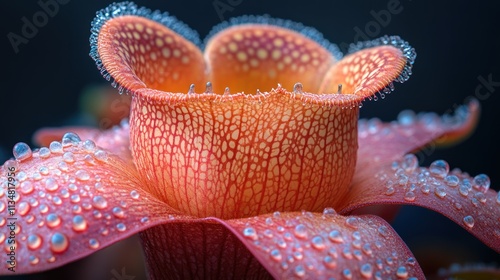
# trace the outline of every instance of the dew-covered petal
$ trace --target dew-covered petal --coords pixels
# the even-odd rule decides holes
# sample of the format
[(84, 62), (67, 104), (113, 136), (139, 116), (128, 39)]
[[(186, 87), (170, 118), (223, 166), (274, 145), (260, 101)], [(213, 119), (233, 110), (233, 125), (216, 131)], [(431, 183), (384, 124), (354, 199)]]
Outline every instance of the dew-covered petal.
[(91, 55), (104, 76), (108, 81), (112, 77), (122, 91), (135, 91), (142, 88), (149, 88), (173, 92), (185, 92), (186, 87), (191, 84), (202, 86), (205, 82), (205, 65), (201, 51), (192, 40), (199, 41), (195, 32), (191, 30), (184, 24), (168, 14), (137, 7), (134, 3), (127, 2), (113, 4), (98, 12), (92, 24), (91, 49)]
[(370, 176), (378, 165), (389, 163), (400, 158), (407, 153), (416, 151), (421, 148), (424, 147), (421, 151), (417, 153), (417, 164), (421, 157), (433, 152), (437, 145), (442, 145), (462, 139), (471, 133), (475, 127), (479, 117), (480, 109), (478, 100), (473, 99), (467, 104), (457, 108), (454, 115), (439, 116), (434, 113), (421, 113), (417, 114), (408, 110), (403, 111), (399, 114), (397, 122), (384, 123), (375, 118), (367, 120), (363, 119), (359, 121), (358, 130), (358, 142), (359, 144), (355, 180), (359, 181), (356, 177)]
[(408, 248), (387, 222), (376, 216), (341, 216), (326, 210), (324, 214), (304, 212), (300, 213), (275, 213), (245, 219), (231, 220), (223, 222), (245, 245), (275, 279), (327, 279), (332, 277), (336, 279), (424, 279), (422, 272)]
[(151, 279), (272, 279), (271, 275), (266, 270), (234, 234), (221, 224), (210, 220), (184, 221), (171, 220), (171, 222), (156, 226), (141, 232), (140, 235), (144, 249), (148, 274)]
[(394, 88), (392, 81), (402, 82), (406, 81), (411, 73), (411, 69), (416, 56), (415, 50), (405, 41), (396, 36), (388, 37), (387, 36), (372, 41), (362, 42), (355, 46), (354, 52), (348, 55), (332, 66), (326, 74), (319, 89), (319, 93), (328, 93), (340, 91), (340, 93), (354, 94), (359, 97), (360, 101), (373, 96), (379, 91), (382, 98), (386, 94), (390, 93)]
[[(335, 61), (333, 55), (328, 49), (306, 35), (308, 33), (318, 33), (310, 28), (305, 28), (301, 25), (285, 21), (272, 20), (267, 17), (240, 18), (241, 23), (224, 28), (216, 27), (220, 31), (210, 38), (205, 49), (205, 57), (210, 69), (210, 80), (214, 87), (214, 92), (223, 93), (225, 88), (229, 87), (232, 92), (255, 93), (258, 89), (266, 91), (276, 87), (278, 83), (291, 90), (296, 82), (302, 83), (304, 92), (318, 93), (319, 86), (324, 75), (328, 69)], [(293, 31), (294, 27), (300, 28), (305, 34), (299, 34), (299, 30)], [(231, 20), (238, 23), (239, 18)], [(270, 25), (274, 23), (282, 26)]]
[(450, 170), (448, 163), (442, 160), (435, 161), (428, 167), (418, 167), (416, 155), (409, 154), (391, 163), (377, 164), (367, 173), (362, 173), (361, 177), (357, 177), (347, 198), (339, 211), (344, 214), (365, 206), (388, 204), (402, 204), (422, 206), (440, 213), (449, 218), (464, 228), (494, 250), (500, 253), (500, 198), (499, 193), (489, 188), (490, 182), (487, 175), (481, 174), (473, 177), (457, 169)]
[(99, 148), (106, 150), (120, 157), (125, 160), (131, 161), (132, 159), (130, 148), (130, 129), (128, 123), (128, 119), (123, 119), (120, 125), (117, 125), (107, 130), (101, 130), (91, 127), (69, 127), (47, 128), (43, 128), (37, 131), (33, 136), (34, 142), (43, 147), (49, 148), (51, 143), (55, 141), (60, 141), (65, 134), (69, 132), (77, 134), (82, 140), (82, 147), (89, 152), (95, 152)]
[[(88, 149), (88, 142), (74, 134), (66, 134), (62, 141), (53, 143), (49, 148), (31, 151), (19, 148), (15, 149), (15, 160), (9, 160), (0, 168), (0, 225), (7, 230), (0, 232), (0, 241), (6, 254), (11, 251), (10, 246), (15, 246), (16, 266), (16, 273), (26, 273), (50, 269), (83, 257), (157, 223), (161, 219), (164, 213), (175, 214), (173, 210), (156, 199), (147, 192), (147, 183), (143, 182), (134, 167), (127, 161), (98, 146), (93, 149)], [(4, 260), (0, 274), (12, 274), (7, 269), (8, 265)], [(15, 184), (15, 189), (8, 183)], [(15, 239), (15, 244), (10, 242)]]

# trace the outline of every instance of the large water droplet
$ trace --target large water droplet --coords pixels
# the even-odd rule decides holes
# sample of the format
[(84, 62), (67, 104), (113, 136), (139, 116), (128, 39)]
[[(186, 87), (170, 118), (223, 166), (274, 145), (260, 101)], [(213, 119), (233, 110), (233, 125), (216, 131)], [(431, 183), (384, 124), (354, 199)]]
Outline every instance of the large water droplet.
[(326, 248), (325, 243), (323, 237), (319, 236), (314, 236), (311, 240), (311, 244), (313, 248), (320, 250), (322, 250)]
[(406, 191), (404, 198), (406, 201), (413, 202), (415, 200), (416, 196), (414, 192), (412, 191), (408, 191), (407, 193)]
[(61, 220), (59, 216), (53, 213), (52, 213), (48, 215), (47, 215), (46, 219), (46, 223), (50, 228), (54, 228), (60, 225), (61, 224)]
[(396, 272), (396, 275), (400, 278), (406, 278), (408, 276), (408, 272), (406, 268), (407, 267), (402, 266), (398, 267), (398, 268)]
[(95, 158), (100, 161), (106, 161), (108, 158), (108, 156), (106, 152), (102, 150), (97, 150), (94, 154)]
[(39, 149), (39, 154), (40, 158), (47, 158), (49, 157), (51, 153), (50, 151), (47, 147), (43, 147)]
[(474, 222), (475, 222), (473, 217), (469, 215), (467, 217), (466, 215), (463, 219), (464, 224), (468, 227), (471, 228), (474, 226)]
[(440, 198), (444, 198), (447, 195), (446, 190), (443, 186), (439, 186), (437, 187), (436, 187), (434, 192), (436, 196)]
[(57, 182), (54, 178), (50, 177), (45, 180), (45, 189), (52, 192), (57, 190), (59, 186)]
[(50, 143), (49, 148), (52, 153), (62, 153), (63, 151), (62, 147), (63, 148), (61, 143), (57, 141), (54, 141)]
[(250, 227), (246, 227), (243, 231), (243, 235), (247, 238), (251, 239), (252, 240), (257, 240), (258, 238), (257, 234), (254, 228)]
[(273, 249), (272, 251), (271, 249), (270, 255), (272, 259), (276, 261), (280, 261), (282, 260), (282, 256), (279, 250), (277, 249)]
[(126, 228), (125, 224), (121, 223), (118, 223), (116, 226), (117, 230), (121, 232), (125, 231), (126, 229)]
[(105, 197), (100, 196), (96, 196), (94, 197), (93, 198), (93, 206), (98, 209), (103, 209), (107, 207), (108, 206), (107, 201), (103, 198)]
[(447, 162), (443, 160), (437, 160), (433, 162), (432, 162), (429, 168), (430, 173), (434, 176), (440, 178), (445, 178), (449, 171), (449, 166)]
[(118, 218), (124, 218), (125, 216), (125, 214), (123, 210), (119, 207), (114, 207), (112, 210), (114, 216)]
[(335, 216), (336, 212), (334, 209), (335, 208), (328, 207), (326, 208), (324, 208), (323, 212), (323, 216)]
[(29, 194), (33, 192), (34, 191), (34, 187), (32, 183), (29, 181), (25, 181), (20, 184), (20, 189), (21, 193), (25, 194)]
[(42, 244), (42, 240), (40, 236), (37, 234), (30, 234), (28, 237), (27, 241), (27, 245), (30, 250), (34, 250), (38, 249), (41, 245)]
[(368, 279), (372, 277), (373, 270), (371, 265), (368, 263), (364, 264), (363, 264), (360, 269), (361, 274), (364, 278), (368, 278)]
[(304, 239), (307, 238), (307, 228), (302, 224), (300, 224), (296, 226), (294, 230), (294, 234), (296, 237)]
[(83, 149), (84, 147), (85, 151), (90, 152), (94, 152), (96, 148), (96, 143), (91, 140), (85, 140), (83, 143)]
[(30, 211), (31, 207), (27, 202), (24, 201), (20, 203), (18, 207), (18, 213), (22, 216), (24, 216)]
[(346, 279), (352, 279), (352, 274), (350, 270), (348, 269), (344, 269), (342, 272), (343, 277)]
[(486, 192), (487, 192), (490, 186), (490, 180), (488, 176), (484, 174), (480, 174), (476, 176), (475, 176), (473, 180), (473, 187), (478, 190), (485, 193)]
[(456, 187), (459, 183), (460, 182), (458, 177), (455, 175), (447, 175), (444, 180), (446, 184), (447, 185), (451, 187)]
[(325, 256), (323, 260), (324, 263), (326, 267), (330, 268), (334, 268), (338, 265), (337, 264), (334, 258), (330, 256)]
[(80, 215), (76, 215), (75, 217), (74, 215), (72, 222), (72, 226), (73, 230), (79, 232), (84, 231), (86, 230), (88, 225), (84, 217)]
[(329, 232), (328, 237), (331, 241), (336, 243), (340, 243), (344, 242), (344, 240), (341, 233), (337, 230), (333, 230)]
[(294, 271), (295, 275), (300, 276), (298, 277), (302, 277), (305, 276), (305, 272), (306, 272), (304, 267), (301, 265), (299, 265), (295, 267)]
[(65, 251), (69, 246), (69, 242), (67, 238), (64, 234), (57, 232), (53, 234), (50, 239), (50, 248), (52, 252), (57, 253), (61, 253)]
[(359, 222), (358, 218), (354, 217), (350, 217), (345, 220), (346, 225), (352, 228), (357, 228), (359, 226)]
[(62, 143), (63, 147), (72, 146), (70, 145), (77, 146), (81, 140), (79, 136), (77, 134), (70, 132), (63, 134)]
[(13, 154), (16, 160), (22, 161), (31, 157), (32, 155), (32, 151), (29, 146), (25, 143), (24, 142), (20, 142), (16, 144), (15, 144), (13, 148)]

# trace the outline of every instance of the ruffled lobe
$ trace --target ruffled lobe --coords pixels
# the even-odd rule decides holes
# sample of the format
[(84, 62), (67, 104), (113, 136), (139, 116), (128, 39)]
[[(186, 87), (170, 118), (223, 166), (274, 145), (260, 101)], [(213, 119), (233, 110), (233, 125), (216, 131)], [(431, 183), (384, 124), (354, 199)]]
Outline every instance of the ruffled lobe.
[[(2, 166), (0, 184), (2, 186), (0, 208), (2, 226), (9, 226), (12, 232), (0, 234), (3, 249), (6, 253), (15, 252), (16, 260), (16, 273), (27, 273), (51, 269), (83, 257), (146, 228), (156, 224), (168, 215), (176, 212), (143, 190), (145, 183), (134, 167), (127, 161), (95, 145), (93, 141), (82, 141), (73, 133), (65, 135), (61, 142), (53, 142), (50, 147), (32, 151), (23, 142), (14, 147), (15, 160), (9, 160)], [(2, 269), (2, 274), (12, 273), (6, 269)], [(13, 192), (9, 182), (16, 185)], [(11, 267), (7, 262), (2, 266)]]

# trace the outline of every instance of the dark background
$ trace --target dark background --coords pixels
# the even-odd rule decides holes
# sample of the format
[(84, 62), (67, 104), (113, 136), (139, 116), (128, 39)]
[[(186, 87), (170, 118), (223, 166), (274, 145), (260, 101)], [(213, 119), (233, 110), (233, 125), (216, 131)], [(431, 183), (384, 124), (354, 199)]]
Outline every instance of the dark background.
[[(500, 82), (500, 30), (499, 9), (494, 1), (421, 1), (399, 0), (401, 12), (393, 15), (384, 27), (377, 22), (373, 14), (386, 9), (389, 1), (346, 1), (342, 3), (312, 0), (305, 1), (219, 0), (232, 8), (222, 13), (222, 19), (248, 14), (268, 14), (274, 17), (289, 19), (317, 28), (329, 40), (340, 45), (354, 42), (357, 27), (371, 38), (387, 35), (399, 35), (413, 46), (418, 53), (411, 79), (404, 84), (396, 84), (396, 91), (384, 100), (365, 102), (360, 117), (379, 117), (386, 122), (395, 119), (399, 111), (409, 108), (418, 111), (450, 112), (467, 98), (476, 95), (476, 88), (481, 85), (478, 76)], [(82, 123), (79, 97), (89, 86), (109, 84), (101, 77), (89, 55), (90, 23), (97, 11), (113, 1), (92, 1), (70, 0), (67, 4), (59, 5), (59, 9), (27, 44), (21, 44), (16, 54), (6, 35), (10, 32), (21, 34), (22, 16), (32, 21), (33, 15), (42, 9), (36, 1), (11, 1), (0, 4), (3, 13), (0, 19), (0, 42), (3, 71), (1, 77), (0, 100), (0, 163), (10, 157), (13, 145), (20, 141), (31, 143), (32, 132), (41, 127)], [(487, 248), (462, 229), (439, 215), (423, 209), (404, 208), (394, 225), (426, 270), (432, 271), (436, 268), (431, 263), (447, 266), (453, 262), (492, 262), (499, 256)], [(485, 173), (490, 176), (493, 188), (499, 189), (500, 173), (498, 124), (500, 120), (500, 85), (489, 92), (483, 87), (480, 93), (482, 112), (480, 122), (475, 132), (469, 139), (453, 147), (436, 151), (425, 158), (423, 164), (427, 165), (435, 159), (445, 158), (452, 167), (459, 167), (473, 175)], [(222, 21), (214, 6), (214, 1), (189, 0), (185, 1), (144, 1), (135, 1), (138, 5), (169, 12), (199, 32), (202, 39), (212, 27)], [(73, 272), (89, 266), (90, 259), (69, 266)], [(101, 279), (110, 279), (114, 276), (103, 269)], [(433, 250), (441, 252), (438, 259), (434, 259)], [(113, 263), (115, 269), (120, 272), (122, 264)]]

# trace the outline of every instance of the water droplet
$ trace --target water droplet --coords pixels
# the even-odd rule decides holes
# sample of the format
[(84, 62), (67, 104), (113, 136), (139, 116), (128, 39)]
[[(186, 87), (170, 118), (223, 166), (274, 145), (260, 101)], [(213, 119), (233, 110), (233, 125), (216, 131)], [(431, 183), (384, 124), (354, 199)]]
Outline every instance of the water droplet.
[(108, 156), (106, 152), (102, 150), (97, 150), (94, 154), (95, 158), (100, 161), (106, 161), (108, 158)]
[(67, 238), (64, 234), (57, 232), (51, 236), (50, 243), (50, 249), (55, 253), (61, 253), (65, 251), (69, 246), (69, 242)]
[(25, 194), (29, 194), (33, 192), (34, 191), (34, 187), (32, 183), (29, 181), (25, 181), (20, 184), (20, 189), (21, 193)]
[(42, 244), (42, 240), (40, 236), (36, 234), (30, 234), (28, 237), (27, 241), (27, 245), (30, 250), (35, 250), (39, 248), (40, 248), (41, 244)]
[(395, 193), (395, 189), (393, 187), (390, 187), (386, 188), (386, 190), (385, 194), (388, 196), (390, 196), (394, 194)]
[(39, 263), (39, 258), (35, 256), (31, 255), (29, 257), (29, 261), (31, 265), (35, 265)]
[(334, 216), (336, 214), (336, 210), (335, 212), (334, 208), (328, 207), (326, 208), (324, 208), (323, 212), (323, 216)]
[(336, 243), (340, 243), (344, 242), (344, 240), (341, 233), (337, 230), (333, 230), (329, 232), (328, 237), (331, 241)]
[(85, 151), (90, 152), (94, 152), (96, 148), (96, 143), (91, 140), (85, 140), (83, 143), (83, 147)]
[(60, 225), (61, 224), (61, 220), (59, 216), (55, 214), (51, 213), (52, 214), (47, 215), (46, 220), (47, 226), (51, 227), (49, 228), (54, 228)]
[(70, 132), (63, 134), (62, 143), (63, 147), (66, 147), (71, 145), (76, 146), (78, 145), (81, 140), (79, 136), (77, 134)]
[(401, 125), (406, 126), (412, 125), (416, 121), (416, 117), (415, 112), (414, 112), (410, 110), (403, 110), (398, 114), (397, 119), (398, 121)]
[(447, 195), (446, 190), (443, 186), (439, 186), (437, 187), (436, 187), (434, 192), (436, 196), (440, 198), (444, 198)]
[(276, 211), (273, 213), (273, 217), (276, 218), (280, 218), (281, 217), (281, 213), (278, 211)]
[(24, 201), (20, 203), (18, 207), (18, 213), (22, 216), (24, 216), (30, 211), (31, 207), (27, 202)]
[(98, 209), (103, 209), (107, 207), (108, 206), (107, 201), (103, 198), (105, 197), (100, 196), (96, 196), (94, 197), (93, 198), (93, 206)]
[(415, 200), (416, 196), (414, 192), (410, 191), (409, 191), (405, 193), (404, 199), (407, 201), (411, 202)]
[(71, 163), (75, 162), (75, 160), (74, 156), (72, 152), (65, 152), (62, 157), (63, 161), (67, 163)]
[(257, 234), (254, 228), (250, 227), (246, 227), (243, 231), (243, 235), (247, 238), (251, 239), (252, 240), (257, 240), (258, 238)]
[(360, 269), (361, 275), (366, 278), (371, 278), (372, 276), (373, 270), (371, 265), (367, 263), (365, 264), (363, 264)]
[(468, 215), (469, 216), (465, 216), (463, 219), (464, 224), (468, 227), (471, 228), (474, 226), (474, 218), (472, 216)]
[(46, 166), (42, 166), (39, 168), (39, 172), (43, 175), (48, 175), (49, 171), (49, 170)]
[(459, 189), (458, 187), (460, 195), (464, 196), (462, 197), (467, 197), (469, 193), (469, 187), (465, 184), (460, 184)]
[(114, 207), (112, 210), (114, 216), (118, 218), (124, 218), (125, 214), (123, 210), (119, 207)]
[(484, 174), (480, 174), (476, 176), (475, 176), (473, 180), (473, 187), (478, 190), (485, 193), (486, 192), (487, 192), (490, 186), (490, 180), (488, 176)]
[(300, 224), (296, 226), (294, 230), (294, 235), (299, 238), (306, 239), (307, 237), (307, 228), (302, 224)]
[(90, 179), (90, 174), (85, 170), (81, 169), (81, 170), (76, 171), (75, 175), (77, 179), (82, 181), (86, 181)]
[(58, 183), (57, 182), (54, 178), (50, 177), (45, 180), (45, 189), (49, 191), (56, 191), (59, 187)]
[(132, 190), (130, 193), (130, 195), (133, 199), (137, 199), (139, 198), (139, 194), (136, 190)]
[(326, 247), (324, 242), (323, 237), (319, 236), (314, 236), (311, 241), (311, 243), (312, 247), (316, 249), (321, 250), (325, 249), (325, 247)]
[(43, 213), (47, 213), (49, 209), (47, 205), (43, 204), (42, 203), (39, 207), (39, 209), (40, 213), (45, 214)]
[(447, 185), (451, 187), (456, 187), (459, 183), (460, 182), (458, 177), (455, 175), (447, 175), (444, 180)]
[(89, 240), (88, 244), (91, 249), (98, 249), (100, 245), (98, 241), (99, 240), (97, 240), (93, 238), (89, 239)]
[(496, 203), (500, 205), (500, 190), (498, 193), (497, 191), (496, 202)]
[(295, 275), (300, 276), (298, 277), (302, 277), (304, 276), (306, 271), (305, 272), (305, 268), (301, 265), (299, 265), (295, 267), (294, 271)]
[(39, 153), (40, 158), (47, 158), (49, 157), (51, 153), (49, 149), (47, 147), (44, 147), (40, 148), (38, 153)]
[(348, 269), (344, 269), (342, 272), (343, 277), (347, 279), (352, 279), (352, 274), (350, 270)]
[(13, 148), (13, 154), (15, 158), (16, 159), (20, 161), (26, 160), (32, 156), (32, 151), (29, 146), (25, 143), (24, 142), (20, 142), (16, 144), (15, 144)]
[(415, 258), (411, 257), (410, 256), (407, 260), (407, 264), (409, 264), (409, 265), (413, 266), (417, 263), (416, 262)]
[(126, 229), (126, 228), (125, 224), (121, 223), (118, 223), (116, 226), (117, 230), (121, 232), (125, 231)]
[(378, 226), (378, 230), (379, 234), (380, 234), (385, 237), (387, 237), (389, 233), (389, 231), (387, 227), (383, 225), (379, 227)]
[(407, 267), (402, 266), (398, 267), (398, 268), (396, 272), (397, 277), (402, 278), (406, 278), (408, 276), (408, 272), (406, 268)]
[(57, 141), (54, 141), (50, 143), (49, 148), (52, 153), (61, 153), (63, 152), (62, 148), (62, 144), (61, 143)]
[(72, 226), (73, 230), (79, 232), (84, 231), (86, 230), (88, 225), (84, 217), (80, 215), (76, 215), (75, 217), (74, 215), (72, 222)]
[(359, 224), (359, 222), (358, 218), (354, 217), (350, 217), (345, 220), (346, 225), (352, 228), (357, 228)]
[(149, 222), (149, 218), (148, 217), (145, 217), (141, 218), (140, 222), (142, 223), (146, 223)]
[(432, 162), (429, 168), (430, 173), (434, 176), (440, 178), (445, 178), (449, 171), (449, 166), (447, 162), (443, 160), (437, 160), (433, 162)]
[(418, 166), (418, 161), (417, 157), (413, 154), (409, 154), (405, 155), (401, 164), (402, 168), (408, 173), (412, 173)]
[(54, 196), (52, 199), (53, 203), (56, 205), (61, 205), (62, 203), (61, 197), (60, 199), (58, 196)]

